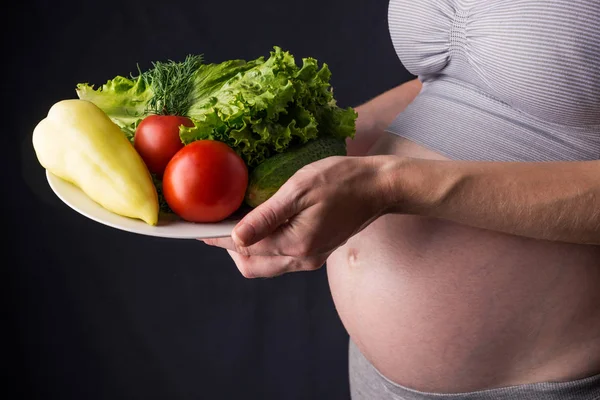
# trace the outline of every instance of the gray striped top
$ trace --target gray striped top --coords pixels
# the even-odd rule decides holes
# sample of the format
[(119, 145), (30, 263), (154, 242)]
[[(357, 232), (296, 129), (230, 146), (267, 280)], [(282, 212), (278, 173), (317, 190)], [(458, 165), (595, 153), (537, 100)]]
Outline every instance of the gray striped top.
[(423, 90), (412, 104), (393, 121), (388, 130), (432, 149), (453, 159), (512, 161), (589, 160), (600, 159), (600, 0), (391, 0), (389, 4), (389, 30), (396, 51), (404, 66), (423, 81)]

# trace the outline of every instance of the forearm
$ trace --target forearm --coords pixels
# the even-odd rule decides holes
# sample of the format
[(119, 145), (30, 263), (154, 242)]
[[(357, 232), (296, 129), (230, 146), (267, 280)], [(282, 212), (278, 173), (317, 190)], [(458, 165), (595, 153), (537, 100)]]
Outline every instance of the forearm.
[(600, 245), (600, 161), (575, 162), (519, 163), (449, 161), (438, 161), (390, 157), (384, 166), (387, 212), (409, 213), (440, 218), (476, 227), (539, 239)]
[(385, 130), (398, 114), (404, 110), (414, 99), (419, 93), (422, 85), (418, 79), (414, 79), (396, 87), (355, 108), (358, 115), (356, 126), (356, 134), (354, 139), (347, 139), (347, 147), (348, 155), (353, 156), (360, 156), (365, 155), (377, 140), (380, 137), (384, 134)]

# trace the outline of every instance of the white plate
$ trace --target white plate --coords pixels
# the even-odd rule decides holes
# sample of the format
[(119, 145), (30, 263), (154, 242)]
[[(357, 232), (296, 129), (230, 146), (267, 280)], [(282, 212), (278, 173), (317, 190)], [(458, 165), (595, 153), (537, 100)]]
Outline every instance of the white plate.
[(124, 217), (109, 211), (101, 206), (90, 198), (76, 186), (46, 171), (47, 180), (54, 193), (68, 206), (79, 213), (90, 219), (113, 228), (138, 234), (159, 237), (181, 239), (198, 239), (230, 236), (233, 229), (240, 218), (231, 218), (218, 223), (192, 223), (166, 215), (160, 215), (157, 226), (151, 226), (140, 220)]

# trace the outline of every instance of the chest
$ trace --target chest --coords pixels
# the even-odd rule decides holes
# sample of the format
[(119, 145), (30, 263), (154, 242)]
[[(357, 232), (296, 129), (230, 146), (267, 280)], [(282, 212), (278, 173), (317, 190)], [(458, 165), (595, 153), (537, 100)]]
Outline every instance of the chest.
[(515, 108), (546, 121), (563, 125), (583, 127), (600, 127), (600, 0), (553, 1), (529, 0), (419, 0), (391, 0), (389, 6), (389, 26), (391, 38), (399, 58), (409, 71), (425, 80), (449, 77), (473, 84), (481, 90)]

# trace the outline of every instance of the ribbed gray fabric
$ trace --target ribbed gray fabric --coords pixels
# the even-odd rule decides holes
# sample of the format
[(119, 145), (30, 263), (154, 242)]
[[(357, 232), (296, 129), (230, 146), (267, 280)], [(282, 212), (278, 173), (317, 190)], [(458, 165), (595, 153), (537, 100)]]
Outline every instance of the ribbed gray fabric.
[(600, 375), (569, 382), (546, 382), (465, 393), (452, 394), (426, 393), (407, 388), (390, 381), (377, 371), (361, 353), (351, 340), (349, 349), (350, 381), (350, 388), (352, 400), (496, 400), (596, 400), (600, 399)]
[(544, 0), (392, 0), (389, 4), (389, 27), (392, 41), (403, 65), (424, 82), (423, 91), (409, 107), (395, 119), (388, 130), (433, 149), (453, 159), (504, 161), (600, 160), (600, 0), (574, 0), (570, 1)]
[[(388, 131), (428, 147), (452, 159), (471, 160), (512, 161), (600, 160), (600, 0), (391, 0), (389, 4), (389, 28), (393, 44), (404, 66), (424, 82), (422, 92), (389, 126)], [(576, 382), (558, 383), (543, 383), (454, 395), (422, 393), (397, 385), (383, 377), (351, 343), (350, 350), (350, 380), (353, 400), (595, 400), (600, 399), (600, 375)]]

